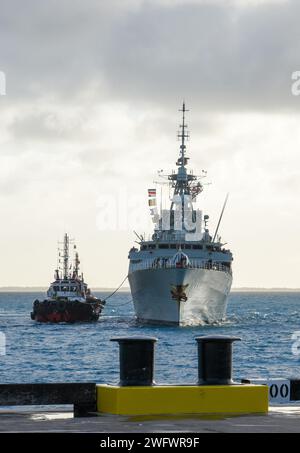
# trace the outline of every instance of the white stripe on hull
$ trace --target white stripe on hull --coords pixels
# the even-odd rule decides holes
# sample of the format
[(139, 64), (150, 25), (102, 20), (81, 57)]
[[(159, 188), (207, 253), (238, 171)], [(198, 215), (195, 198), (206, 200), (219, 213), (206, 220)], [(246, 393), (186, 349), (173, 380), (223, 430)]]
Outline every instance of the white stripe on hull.
[[(221, 321), (225, 317), (227, 304), (227, 297), (231, 288), (232, 276), (228, 273), (214, 270), (202, 269), (155, 269), (137, 270), (128, 275), (136, 315), (138, 320), (148, 322), (182, 325), (196, 325), (206, 323), (212, 323)], [(187, 285), (184, 291), (188, 300), (179, 301), (173, 298), (171, 291), (177, 285)]]

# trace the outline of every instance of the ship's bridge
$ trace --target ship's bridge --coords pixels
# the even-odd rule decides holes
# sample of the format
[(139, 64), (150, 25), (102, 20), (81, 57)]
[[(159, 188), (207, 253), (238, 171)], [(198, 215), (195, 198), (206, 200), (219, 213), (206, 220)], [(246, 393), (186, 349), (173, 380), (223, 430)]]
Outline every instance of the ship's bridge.
[(190, 242), (181, 243), (167, 242), (160, 242), (146, 241), (141, 243), (140, 250), (134, 247), (129, 251), (130, 266), (129, 273), (133, 272), (137, 270), (152, 268), (167, 268), (178, 267), (176, 263), (178, 260), (183, 264), (182, 267), (195, 268), (203, 268), (207, 269), (220, 270), (231, 273), (231, 269), (232, 255), (230, 251), (225, 249), (220, 243)]
[[(183, 243), (171, 242), (166, 242), (162, 241), (158, 242), (146, 241), (141, 244), (140, 248), (140, 252), (146, 251), (151, 252), (159, 250), (168, 250), (173, 251), (170, 253), (174, 253), (174, 251), (180, 249), (188, 251), (191, 253), (196, 252), (202, 251), (209, 252), (218, 252), (224, 254), (231, 254), (230, 250), (228, 250), (222, 247), (222, 244), (218, 243), (203, 243), (192, 241)], [(130, 250), (133, 251), (138, 252), (138, 249)]]
[(81, 281), (73, 279), (68, 280), (63, 280), (59, 279), (52, 283), (47, 293), (47, 297), (69, 297), (71, 298), (76, 296), (80, 296), (87, 291), (87, 284)]

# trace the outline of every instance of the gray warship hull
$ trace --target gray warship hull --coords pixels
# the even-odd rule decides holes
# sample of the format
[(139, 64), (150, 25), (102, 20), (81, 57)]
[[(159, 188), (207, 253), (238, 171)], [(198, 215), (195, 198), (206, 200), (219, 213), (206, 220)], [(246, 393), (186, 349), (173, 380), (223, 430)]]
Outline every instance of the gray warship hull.
[(177, 269), (171, 268), (169, 269), (150, 269), (136, 270), (128, 275), (137, 320), (141, 322), (160, 324), (183, 325), (199, 325), (207, 323), (217, 323), (224, 320), (226, 312), (228, 295), (230, 291), (233, 276), (229, 273), (211, 269)]

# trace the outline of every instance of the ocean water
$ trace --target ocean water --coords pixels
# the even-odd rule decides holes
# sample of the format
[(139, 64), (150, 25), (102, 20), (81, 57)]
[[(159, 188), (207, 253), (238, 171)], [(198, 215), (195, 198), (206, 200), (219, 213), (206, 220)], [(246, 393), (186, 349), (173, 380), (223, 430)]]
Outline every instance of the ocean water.
[[(6, 355), (0, 355), (0, 383), (43, 382), (80, 382), (117, 383), (119, 375), (118, 348), (117, 344), (109, 341), (113, 336), (149, 335), (157, 337), (155, 364), (155, 379), (157, 383), (192, 383), (197, 381), (197, 350), (194, 338), (201, 335), (216, 334), (240, 336), (243, 341), (235, 343), (233, 356), (234, 376), (236, 380), (241, 378), (296, 377), (300, 378), (300, 355), (292, 354), (293, 333), (300, 330), (300, 293), (277, 293), (233, 292), (230, 296), (226, 322), (213, 326), (182, 327), (142, 326), (135, 322), (130, 292), (123, 291), (118, 293), (109, 299), (100, 320), (94, 323), (66, 324), (41, 324), (30, 320), (30, 314), (33, 300), (44, 295), (40, 293), (0, 293), (0, 331), (6, 335)], [(105, 298), (109, 293), (96, 293), (100, 297)]]

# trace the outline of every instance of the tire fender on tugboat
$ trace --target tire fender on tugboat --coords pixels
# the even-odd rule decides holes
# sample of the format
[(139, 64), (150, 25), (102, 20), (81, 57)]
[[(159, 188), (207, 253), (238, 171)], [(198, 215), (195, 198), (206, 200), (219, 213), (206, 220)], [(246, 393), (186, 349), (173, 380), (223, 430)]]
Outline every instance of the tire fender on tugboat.
[(66, 304), (65, 301), (58, 301), (57, 308), (59, 312), (64, 312), (66, 308)]

